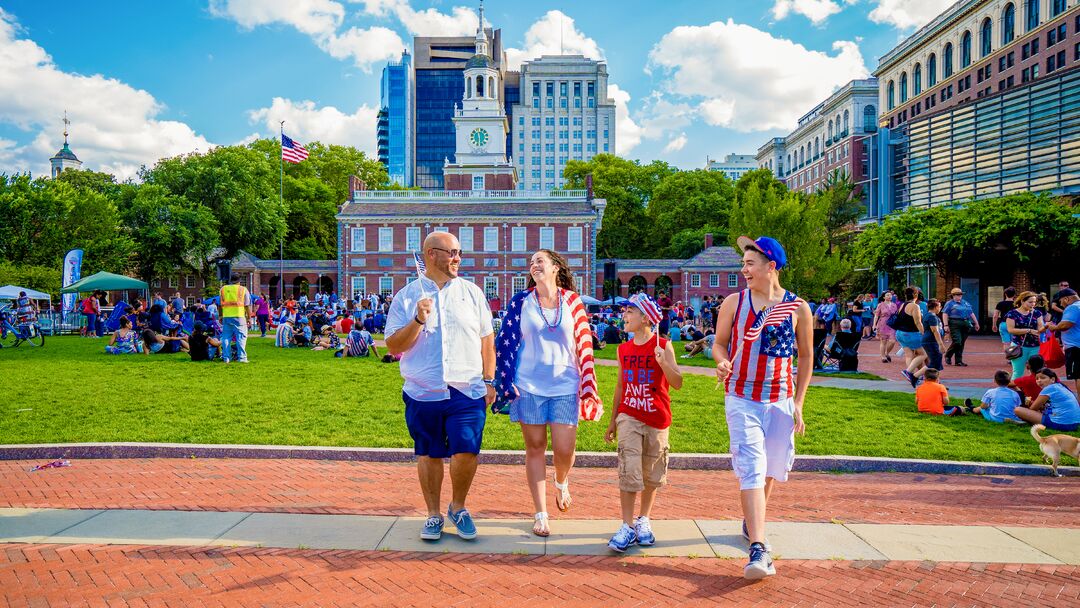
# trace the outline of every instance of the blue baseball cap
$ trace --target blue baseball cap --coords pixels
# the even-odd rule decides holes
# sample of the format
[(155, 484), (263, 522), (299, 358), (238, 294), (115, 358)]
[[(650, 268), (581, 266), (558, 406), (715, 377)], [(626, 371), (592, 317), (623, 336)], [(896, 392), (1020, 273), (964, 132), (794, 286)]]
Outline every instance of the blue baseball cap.
[(755, 240), (751, 239), (746, 236), (740, 236), (737, 240), (737, 244), (744, 252), (748, 249), (760, 251), (765, 257), (776, 264), (777, 271), (783, 268), (787, 265), (787, 257), (786, 252), (780, 243), (776, 240), (770, 237), (762, 236)]

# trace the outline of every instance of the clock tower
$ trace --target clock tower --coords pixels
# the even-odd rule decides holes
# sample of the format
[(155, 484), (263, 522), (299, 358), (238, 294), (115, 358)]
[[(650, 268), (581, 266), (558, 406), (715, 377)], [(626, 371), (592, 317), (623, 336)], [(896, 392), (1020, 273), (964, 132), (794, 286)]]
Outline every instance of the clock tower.
[(456, 150), (454, 162), (447, 160), (444, 166), (445, 190), (514, 190), (517, 186), (517, 173), (511, 159), (507, 159), (506, 142), (509, 126), (504, 106), (502, 78), (490, 54), (490, 47), (483, 24), (483, 4), (481, 0), (477, 33), (475, 55), (467, 61), (464, 72), (465, 88), (461, 106), (455, 108), (453, 120), (456, 132)]

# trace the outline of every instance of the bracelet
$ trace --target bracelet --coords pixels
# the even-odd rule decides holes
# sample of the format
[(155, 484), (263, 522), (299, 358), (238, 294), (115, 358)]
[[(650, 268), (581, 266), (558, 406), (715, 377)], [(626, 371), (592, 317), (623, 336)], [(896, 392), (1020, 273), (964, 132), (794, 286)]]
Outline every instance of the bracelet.
[(413, 321), (422, 326), (426, 324), (418, 319), (418, 318), (419, 317), (414, 315), (414, 317)]
[(489, 386), (493, 386), (494, 382), (494, 378), (490, 379), (483, 379), (484, 384)]

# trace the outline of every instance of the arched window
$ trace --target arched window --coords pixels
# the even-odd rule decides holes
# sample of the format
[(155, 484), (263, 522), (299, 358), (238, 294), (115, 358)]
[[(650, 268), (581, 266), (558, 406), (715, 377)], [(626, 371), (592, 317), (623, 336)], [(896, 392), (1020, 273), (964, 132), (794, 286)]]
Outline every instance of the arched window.
[(944, 48), (943, 53), (944, 57), (943, 78), (951, 77), (953, 73), (953, 47), (952, 43), (947, 43)]
[(466, 85), (465, 90), (466, 94), (466, 98), (472, 98), (473, 84), (472, 77), (468, 76), (466, 78)]
[(843, 128), (843, 132), (845, 135), (848, 133), (849, 129), (850, 114), (849, 110), (844, 110)]
[(933, 87), (937, 82), (937, 59), (935, 54), (931, 54), (928, 59), (927, 62), (928, 79), (927, 84), (928, 87)]
[(816, 136), (814, 144), (814, 157), (815, 159), (820, 156), (820, 138)]
[(1051, 18), (1056, 16), (1065, 10), (1067, 4), (1066, 0), (1052, 0), (1051, 5), (1050, 14)]
[(476, 80), (476, 97), (484, 97), (484, 81), (483, 77), (477, 77)]
[(913, 70), (913, 95), (919, 95), (922, 90), (922, 68), (920, 63), (916, 63)]
[(962, 69), (970, 66), (972, 55), (971, 53), (972, 49), (972, 37), (970, 31), (965, 31), (962, 37), (961, 42), (960, 60)]
[(981, 27), (980, 42), (980, 57), (983, 58), (987, 56), (991, 53), (992, 47), (991, 34), (992, 36), (992, 23), (990, 18), (985, 18)]
[(902, 103), (906, 102), (908, 98), (908, 77), (906, 72), (902, 72), (900, 78), (899, 88), (900, 102)]
[(837, 131), (837, 135), (840, 136), (842, 135), (842, 131), (840, 130), (841, 124), (841, 117), (839, 113), (838, 113), (835, 118), (835, 122)]
[(788, 153), (787, 158), (787, 168), (788, 166), (787, 172), (788, 170), (789, 174), (793, 166), (792, 163), (792, 155)]
[(1025, 0), (1025, 23), (1026, 31), (1030, 31), (1036, 28), (1039, 23), (1039, 0)]
[(488, 87), (487, 89), (489, 94), (492, 98), (496, 98), (496, 88), (494, 82), (494, 77), (488, 77)]
[(1002, 44), (1004, 45), (1009, 43), (1015, 38), (1015, 8), (1013, 4), (1009, 2), (1006, 6), (1003, 12), (1002, 19)]
[(895, 82), (890, 80), (887, 86), (887, 107), (890, 111), (895, 108)]
[(876, 111), (874, 105), (867, 105), (863, 111), (863, 130), (867, 132), (872, 132), (876, 130)]
[(831, 119), (828, 123), (828, 136), (827, 141), (831, 141), (833, 138), (833, 124), (834, 124), (832, 120)]

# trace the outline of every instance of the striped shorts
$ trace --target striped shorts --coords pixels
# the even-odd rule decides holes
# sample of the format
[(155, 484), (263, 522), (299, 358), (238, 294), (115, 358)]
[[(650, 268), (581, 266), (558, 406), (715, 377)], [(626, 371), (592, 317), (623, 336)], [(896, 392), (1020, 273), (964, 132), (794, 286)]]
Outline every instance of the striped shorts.
[(510, 418), (512, 422), (537, 425), (558, 424), (577, 426), (579, 417), (579, 402), (577, 394), (573, 394), (551, 397), (536, 395), (525, 391), (518, 388), (520, 396), (511, 403)]

